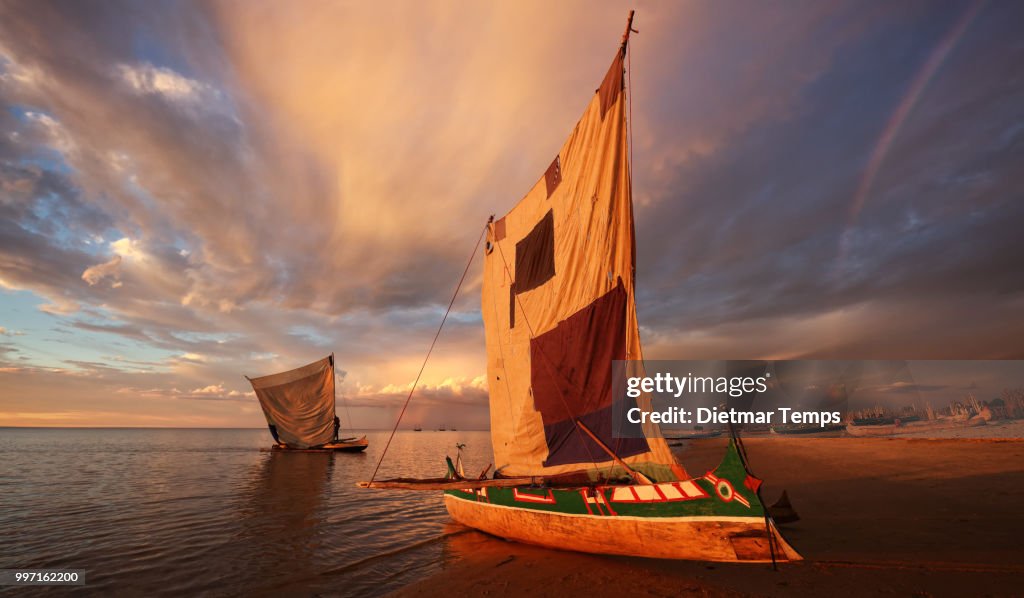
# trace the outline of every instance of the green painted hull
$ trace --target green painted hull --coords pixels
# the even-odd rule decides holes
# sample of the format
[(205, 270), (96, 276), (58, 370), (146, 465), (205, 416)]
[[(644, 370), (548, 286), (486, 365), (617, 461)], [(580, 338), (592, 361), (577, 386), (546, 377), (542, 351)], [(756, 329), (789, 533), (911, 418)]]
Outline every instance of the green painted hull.
[(716, 470), (717, 483), (706, 477), (696, 478), (682, 482), (657, 484), (648, 486), (596, 486), (561, 488), (526, 487), (508, 488), (485, 488), (474, 490), (451, 490), (444, 492), (460, 499), (518, 508), (578, 515), (658, 517), (703, 516), (746, 517), (763, 520), (764, 509), (754, 492), (744, 486), (738, 487), (729, 480), (719, 477)]
[(554, 488), (537, 486), (502, 488), (495, 487), (445, 491), (446, 506), (455, 521), (501, 537), (556, 548), (606, 554), (719, 561), (799, 560), (799, 555), (783, 539), (769, 519), (757, 494), (760, 481), (748, 474), (734, 445), (730, 444), (726, 457), (715, 470), (696, 478), (642, 485), (592, 485)]

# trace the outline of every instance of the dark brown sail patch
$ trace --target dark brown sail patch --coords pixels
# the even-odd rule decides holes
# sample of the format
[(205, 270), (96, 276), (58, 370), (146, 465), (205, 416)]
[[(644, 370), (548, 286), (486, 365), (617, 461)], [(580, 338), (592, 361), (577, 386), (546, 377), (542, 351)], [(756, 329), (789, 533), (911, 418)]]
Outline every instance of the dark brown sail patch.
[[(546, 444), (549, 448), (549, 456), (543, 463), (544, 467), (578, 463), (588, 463), (610, 461), (608, 453), (581, 430), (577, 429), (574, 420), (562, 420), (549, 425), (546, 421), (544, 427)], [(579, 421), (601, 439), (603, 443), (621, 458), (649, 452), (650, 448), (639, 424), (625, 424), (629, 429), (630, 438), (614, 438), (612, 429), (614, 413), (614, 407), (610, 405), (600, 410), (580, 417)]]
[(595, 461), (608, 461), (607, 453), (587, 435), (576, 428), (575, 420), (579, 419), (621, 458), (645, 452), (650, 449), (641, 433), (632, 438), (612, 438), (612, 361), (625, 359), (626, 324), (628, 296), (620, 280), (616, 287), (592, 303), (561, 322), (553, 329), (531, 340), (531, 381), (535, 409), (541, 413), (549, 452), (545, 466)]
[(545, 216), (540, 220), (526, 237), (516, 243), (514, 293), (524, 293), (541, 285), (553, 277), (555, 273), (554, 256), (554, 238), (553, 213), (550, 209)]
[(510, 329), (515, 327), (516, 297), (515, 283), (513, 282), (509, 287), (509, 327)]
[(559, 185), (562, 179), (560, 160), (560, 156), (557, 156), (545, 172), (545, 178), (547, 193), (547, 197), (549, 198)]
[(598, 91), (600, 102), (602, 120), (610, 107), (616, 102), (623, 88), (623, 76), (622, 53), (620, 49), (617, 53)]

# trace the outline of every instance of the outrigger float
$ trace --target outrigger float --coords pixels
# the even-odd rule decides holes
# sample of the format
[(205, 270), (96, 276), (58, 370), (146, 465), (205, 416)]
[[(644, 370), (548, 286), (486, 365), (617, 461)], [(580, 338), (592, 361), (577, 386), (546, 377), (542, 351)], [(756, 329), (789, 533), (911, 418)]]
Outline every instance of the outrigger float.
[(612, 396), (612, 363), (618, 359), (643, 364), (634, 297), (635, 246), (624, 69), (633, 12), (608, 72), (576, 127), (535, 186), (505, 217), (487, 223), (482, 305), (485, 329), (492, 444), (497, 469), (492, 477), (466, 478), (460, 457), (443, 478), (375, 480), (359, 483), (360, 487), (401, 490), (443, 490), (446, 509), (456, 522), (502, 538), (558, 549), (604, 554), (710, 561), (794, 561), (802, 558), (783, 538), (758, 494), (762, 482), (750, 473), (740, 439), (734, 433), (720, 465), (701, 476), (688, 475), (652, 422), (638, 424), (631, 438), (613, 436), (613, 402), (630, 401), (650, 411), (649, 397)]

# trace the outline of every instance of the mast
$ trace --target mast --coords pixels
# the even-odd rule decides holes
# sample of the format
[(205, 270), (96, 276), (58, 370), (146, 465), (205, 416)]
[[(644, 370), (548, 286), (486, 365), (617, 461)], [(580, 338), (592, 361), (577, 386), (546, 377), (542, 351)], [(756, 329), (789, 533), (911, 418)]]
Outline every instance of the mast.
[(640, 32), (632, 28), (633, 19), (634, 19), (635, 10), (630, 10), (628, 16), (626, 28), (623, 34), (621, 44), (622, 52), (624, 53), (626, 49), (629, 39), (631, 32), (639, 33)]

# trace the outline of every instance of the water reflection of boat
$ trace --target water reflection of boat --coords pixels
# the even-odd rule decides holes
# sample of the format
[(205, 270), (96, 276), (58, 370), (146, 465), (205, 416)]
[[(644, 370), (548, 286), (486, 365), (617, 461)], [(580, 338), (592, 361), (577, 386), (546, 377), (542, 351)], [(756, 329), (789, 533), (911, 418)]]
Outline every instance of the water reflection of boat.
[(299, 368), (275, 374), (254, 378), (247, 377), (255, 392), (262, 408), (275, 443), (269, 450), (276, 451), (330, 452), (362, 452), (369, 446), (366, 437), (339, 438), (340, 422), (335, 409), (335, 367), (333, 354), (325, 358)]
[[(298, 454), (266, 453), (254, 467), (241, 495), (242, 501), (236, 511), (239, 523), (235, 538), (218, 549), (219, 562), (234, 563), (235, 567), (228, 567), (220, 573), (227, 575), (260, 571), (256, 594), (273, 593), (272, 589), (287, 585), (290, 593), (303, 595), (316, 593), (324, 572), (318, 565), (318, 536), (330, 514), (327, 498), (334, 466), (334, 456), (330, 454)], [(246, 587), (253, 587), (253, 579), (241, 583)]]

